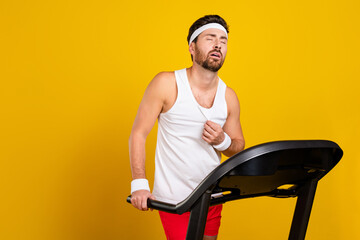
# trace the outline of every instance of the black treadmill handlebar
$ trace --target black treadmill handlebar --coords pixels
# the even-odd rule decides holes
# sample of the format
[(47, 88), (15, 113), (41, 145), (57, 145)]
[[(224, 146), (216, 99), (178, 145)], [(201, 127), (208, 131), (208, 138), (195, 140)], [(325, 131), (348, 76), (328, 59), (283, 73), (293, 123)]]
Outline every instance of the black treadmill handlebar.
[[(173, 213), (177, 213), (177, 205), (164, 202), (156, 200), (153, 200), (148, 198), (147, 200), (147, 204), (148, 208), (150, 208), (166, 212)], [(131, 203), (131, 195), (127, 197), (127, 202), (130, 203)]]
[[(244, 196), (239, 196), (236, 194), (231, 194), (219, 196), (220, 197), (211, 198), (210, 206), (226, 203), (226, 202), (243, 198), (250, 198), (260, 196), (284, 197), (296, 197), (296, 191), (291, 189), (286, 189), (288, 190), (282, 189), (283, 190), (278, 189), (274, 189), (276, 190), (266, 193), (256, 194), (252, 194)], [(184, 213), (182, 212), (184, 211), (179, 209), (179, 204), (172, 204), (148, 198), (147, 200), (147, 204), (148, 208), (150, 208), (161, 211), (171, 213), (180, 214)], [(131, 196), (130, 194), (127, 198), (127, 202), (131, 204)]]

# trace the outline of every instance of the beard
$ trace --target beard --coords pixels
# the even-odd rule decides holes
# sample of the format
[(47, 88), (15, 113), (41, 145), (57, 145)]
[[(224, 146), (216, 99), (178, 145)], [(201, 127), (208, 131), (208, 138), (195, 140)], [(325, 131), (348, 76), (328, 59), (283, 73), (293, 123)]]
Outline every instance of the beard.
[[(224, 60), (220, 51), (212, 51), (208, 53), (206, 57), (205, 54), (201, 53), (199, 49), (197, 47), (195, 50), (196, 55), (195, 53), (194, 61), (198, 64), (204, 68), (213, 72), (217, 72), (222, 66), (224, 62)], [(214, 59), (210, 57), (210, 54), (214, 52), (220, 53), (221, 59), (214, 60)]]

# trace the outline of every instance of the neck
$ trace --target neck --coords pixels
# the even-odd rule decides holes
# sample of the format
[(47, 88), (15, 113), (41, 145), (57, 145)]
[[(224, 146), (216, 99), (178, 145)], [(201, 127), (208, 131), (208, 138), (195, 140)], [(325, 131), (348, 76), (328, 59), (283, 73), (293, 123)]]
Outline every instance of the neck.
[(202, 67), (194, 62), (193, 66), (189, 68), (187, 72), (189, 81), (191, 85), (192, 86), (205, 90), (210, 89), (217, 86), (218, 81), (218, 77), (217, 72), (213, 72)]

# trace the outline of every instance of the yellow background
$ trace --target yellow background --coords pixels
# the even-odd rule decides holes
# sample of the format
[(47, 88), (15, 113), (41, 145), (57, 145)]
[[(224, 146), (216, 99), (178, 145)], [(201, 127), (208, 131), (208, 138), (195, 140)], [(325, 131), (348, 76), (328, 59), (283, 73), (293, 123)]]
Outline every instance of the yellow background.
[[(291, 139), (328, 139), (336, 142), (344, 149), (344, 156), (340, 163), (319, 183), (307, 233), (307, 239), (360, 239), (359, 174), (360, 73), (359, 0), (253, 1), (99, 1), (22, 1), (2, 0), (0, 4), (0, 117), (1, 121), (0, 168), (0, 240), (74, 240), (165, 239), (157, 212), (138, 212), (124, 201), (129, 194), (131, 177), (128, 154), (128, 139), (136, 111), (147, 84), (160, 71), (169, 71), (191, 66), (186, 40), (188, 29), (195, 20), (203, 15), (216, 13), (224, 17), (230, 26), (228, 55), (220, 74), (221, 78), (237, 92), (241, 105), (241, 119), (247, 147), (268, 141)], [(225, 205), (219, 239), (287, 239), (296, 199), (257, 198), (232, 202)], [(147, 172), (149, 180), (153, 180), (154, 163), (153, 159), (156, 136), (156, 127), (149, 136), (147, 143)]]

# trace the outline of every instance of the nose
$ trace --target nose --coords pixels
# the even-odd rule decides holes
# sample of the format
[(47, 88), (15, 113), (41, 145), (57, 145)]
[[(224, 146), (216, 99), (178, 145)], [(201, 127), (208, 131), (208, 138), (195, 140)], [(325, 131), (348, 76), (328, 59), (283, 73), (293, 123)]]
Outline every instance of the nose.
[(220, 50), (221, 49), (220, 40), (218, 39), (216, 39), (214, 46), (215, 49)]

